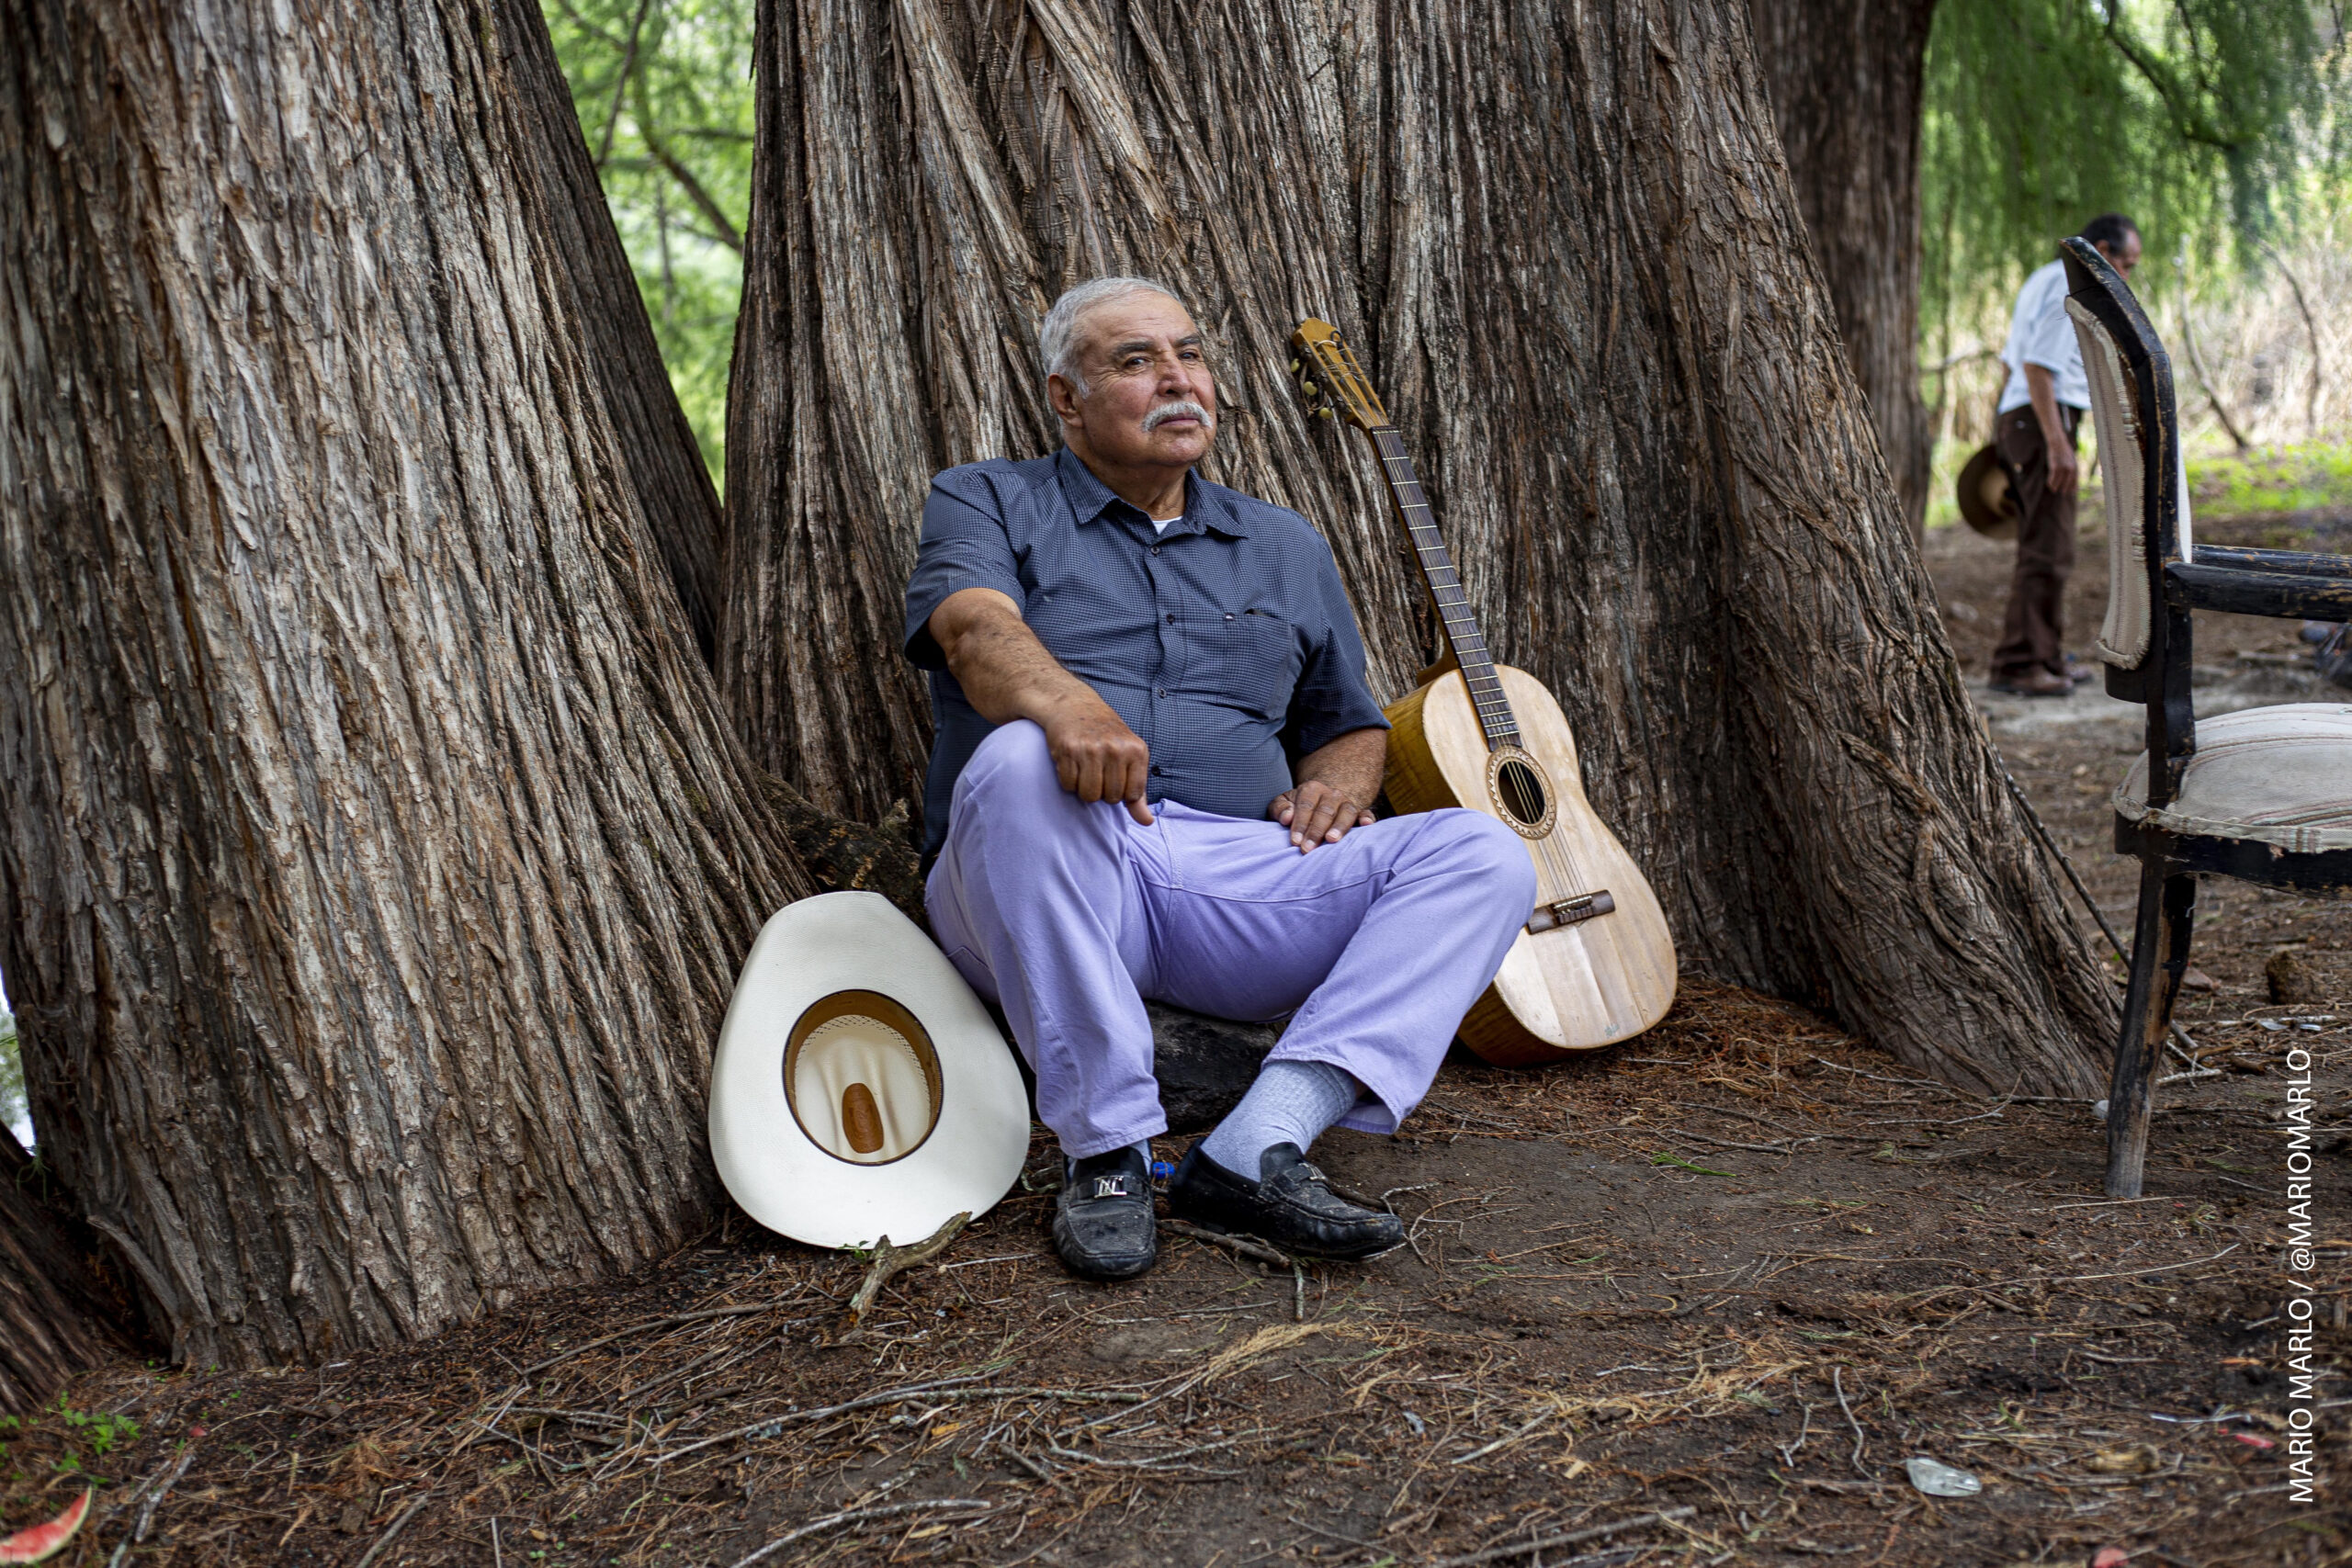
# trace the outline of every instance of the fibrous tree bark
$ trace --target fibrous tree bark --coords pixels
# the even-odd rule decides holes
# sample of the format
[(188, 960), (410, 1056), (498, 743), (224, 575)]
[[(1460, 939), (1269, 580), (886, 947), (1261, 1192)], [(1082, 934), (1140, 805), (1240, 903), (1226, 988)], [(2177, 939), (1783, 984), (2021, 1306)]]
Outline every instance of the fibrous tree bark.
[(706, 1065), (741, 953), (764, 916), (807, 889), (777, 806), (734, 734), (678, 600), (642, 442), (693, 444), (651, 390), (615, 386), (655, 363), (646, 347), (615, 355), (613, 232), (550, 138), (579, 139), (535, 8), (519, 0), (328, 0), (304, 7), (189, 6), (161, 0), (11, 0), (0, 5), (0, 949), (44, 1157), (184, 1358), (244, 1364), (424, 1335), (528, 1288), (594, 1279), (657, 1257), (700, 1227), (716, 1190), (702, 1135)]
[(1578, 728), (1590, 794), (1649, 871), (1689, 962), (1728, 979), (1817, 999), (1905, 1060), (1974, 1085), (2087, 1093), (2113, 1007), (2011, 805), (1961, 681), (1806, 244), (1738, 0), (1222, 1), (1185, 11), (1069, 0), (763, 0), (756, 178), (729, 444), (730, 561), (720, 677), (772, 763), (825, 805), (865, 812), (915, 791), (927, 715), (898, 648), (899, 599), (928, 475), (944, 465), (1050, 449), (1033, 336), (1044, 303), (1066, 285), (1113, 269), (1166, 277), (1211, 334), (1226, 405), (1215, 477), (1300, 509), (1330, 537), (1367, 632), (1374, 682), (1395, 695), (1430, 650), (1418, 590), (1363, 464), (1336, 429), (1304, 420), (1285, 373), (1291, 325), (1308, 311), (1336, 321), (1366, 356), (1417, 451), (1493, 647), (1553, 686)]
[(105, 1271), (96, 1236), (50, 1203), (45, 1177), (7, 1128), (0, 1127), (0, 1415), (22, 1415), (39, 1408), (67, 1378), (129, 1352), (136, 1314)]
[(1757, 48), (1796, 197), (1832, 302), (1848, 358), (1868, 403), (1886, 465), (1912, 528), (1923, 526), (1933, 448), (1932, 426), (1918, 389), (1917, 316), (1921, 273), (1919, 170), (1925, 58), (1936, 0), (1748, 0)]

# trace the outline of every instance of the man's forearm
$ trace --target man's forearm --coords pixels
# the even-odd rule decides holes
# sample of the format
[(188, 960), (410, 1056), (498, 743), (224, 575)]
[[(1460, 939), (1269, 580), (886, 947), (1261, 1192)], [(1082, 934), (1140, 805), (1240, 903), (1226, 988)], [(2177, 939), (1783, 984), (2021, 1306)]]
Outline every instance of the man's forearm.
[(933, 615), (929, 626), (967, 701), (992, 725), (1026, 717), (1041, 724), (1072, 703), (1101, 702), (1092, 689), (1061, 666), (1022, 619), (1019, 608), (1007, 595), (993, 590), (974, 588), (951, 595)]
[(1320, 782), (1360, 807), (1369, 807), (1383, 787), (1387, 730), (1374, 728), (1347, 732), (1302, 759), (1296, 774), (1298, 784)]
[(1148, 781), (1148, 748), (1092, 688), (1062, 667), (1023, 620), (1017, 604), (1005, 593), (988, 588), (960, 589), (941, 604), (926, 623), (965, 695), (979, 714), (995, 725), (1028, 718), (1044, 729), (1061, 784), (1083, 801), (1120, 801), (1136, 821), (1148, 825), (1154, 819), (1146, 803)]
[(2067, 444), (2067, 434), (2059, 412), (2056, 399), (2054, 375), (2044, 367), (2030, 364), (2025, 367), (2025, 377), (2031, 406), (2035, 413), (2046, 444), (2053, 451)]

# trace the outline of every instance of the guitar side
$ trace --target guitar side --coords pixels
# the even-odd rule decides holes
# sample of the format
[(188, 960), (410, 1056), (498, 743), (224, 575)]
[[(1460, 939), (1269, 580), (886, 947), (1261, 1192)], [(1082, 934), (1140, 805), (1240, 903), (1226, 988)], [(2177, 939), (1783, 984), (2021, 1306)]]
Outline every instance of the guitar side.
[[(1543, 841), (1527, 840), (1538, 872), (1538, 906), (1605, 888), (1616, 904), (1610, 913), (1517, 938), (1494, 982), (1473, 1007), (1458, 1031), (1463, 1043), (1484, 1060), (1499, 1066), (1536, 1064), (1622, 1041), (1648, 1030), (1667, 1013), (1676, 992), (1677, 966), (1672, 939), (1656, 896), (1620, 842), (1594, 813), (1583, 792), (1573, 732), (1549, 690), (1521, 670), (1495, 666), (1520, 728), (1521, 744), (1548, 784), (1555, 820)], [(1490, 786), (1491, 755), (1462, 674), (1449, 671), (1385, 709), (1391, 723), (1385, 790), (1393, 806), (1408, 813), (1460, 806), (1513, 824)]]

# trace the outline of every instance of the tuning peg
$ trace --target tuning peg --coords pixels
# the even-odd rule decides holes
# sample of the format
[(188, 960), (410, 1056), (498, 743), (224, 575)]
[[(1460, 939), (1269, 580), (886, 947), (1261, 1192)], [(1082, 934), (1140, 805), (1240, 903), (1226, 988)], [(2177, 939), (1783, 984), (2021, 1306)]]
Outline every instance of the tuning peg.
[(1330, 419), (1335, 417), (1333, 409), (1326, 404), (1316, 411), (1319, 417), (1326, 419)]
[(1312, 397), (1318, 395), (1319, 388), (1313, 382), (1309, 380), (1303, 382), (1303, 390), (1307, 396)]
[(1295, 356), (1289, 363), (1289, 369), (1292, 374), (1296, 374), (1300, 371), (1302, 362)]

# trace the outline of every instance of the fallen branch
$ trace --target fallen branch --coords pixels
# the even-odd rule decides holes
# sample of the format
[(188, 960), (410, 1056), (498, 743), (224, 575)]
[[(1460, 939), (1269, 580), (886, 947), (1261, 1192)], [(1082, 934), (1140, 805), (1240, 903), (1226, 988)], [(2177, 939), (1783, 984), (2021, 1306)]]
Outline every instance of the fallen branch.
[(416, 1498), (397, 1517), (357, 1563), (355, 1568), (369, 1568), (407, 1523), (430, 1501), (430, 1493)]
[(654, 1456), (650, 1462), (659, 1466), (716, 1444), (749, 1437), (778, 1435), (784, 1427), (825, 1419), (884, 1404), (923, 1399), (947, 1401), (1019, 1397), (1102, 1403), (1142, 1403), (1145, 1396), (1125, 1392), (1053, 1389), (1040, 1387), (992, 1385), (971, 1387), (972, 1377), (961, 1377), (876, 1393), (808, 1411), (786, 1411)]
[(905, 1269), (929, 1260), (944, 1251), (973, 1217), (970, 1211), (956, 1213), (923, 1241), (904, 1247), (894, 1246), (887, 1235), (881, 1237), (878, 1249), (865, 1277), (848, 1304), (848, 1316), (854, 1324), (861, 1321), (888, 1280)]
[(815, 1519), (790, 1531), (737, 1561), (731, 1568), (747, 1568), (797, 1540), (829, 1529), (876, 1518), (925, 1511), (959, 1510), (978, 1510), (968, 1517), (974, 1519), (996, 1511), (986, 1500), (975, 1498), (951, 1498), (914, 1501), (845, 1510)]
[(146, 1500), (137, 1517), (132, 1529), (119, 1544), (109, 1561), (108, 1568), (120, 1568), (132, 1548), (143, 1540), (152, 1524), (156, 1510), (193, 1461), (196, 1452), (192, 1444), (180, 1457), (177, 1462)]
[(520, 1375), (527, 1377), (568, 1359), (618, 1340), (632, 1337), (657, 1329), (706, 1320), (745, 1315), (769, 1311), (796, 1300), (807, 1292), (805, 1287), (773, 1301), (757, 1304), (709, 1309), (679, 1314), (634, 1325), (617, 1332), (561, 1351), (524, 1370)]
[(1696, 1506), (1685, 1506), (1615, 1522), (1521, 1542), (1506, 1544), (1466, 1554), (1433, 1561), (1429, 1568), (1473, 1568), (1476, 1565), (1527, 1555), (1689, 1517), (1697, 1512)]
[(1865, 1443), (1863, 1432), (1854, 1416), (1842, 1386), (1842, 1370), (1833, 1364), (1833, 1386), (1842, 1411), (1854, 1433), (1856, 1440), (1850, 1458), (1854, 1467), (1864, 1479), (1874, 1479), (1861, 1462)]
[(1162, 1230), (1206, 1244), (1218, 1247), (1272, 1266), (1287, 1269), (1295, 1268), (1294, 1259), (1277, 1250), (1250, 1240), (1207, 1230), (1180, 1220), (1162, 1220), (1158, 1223)]

